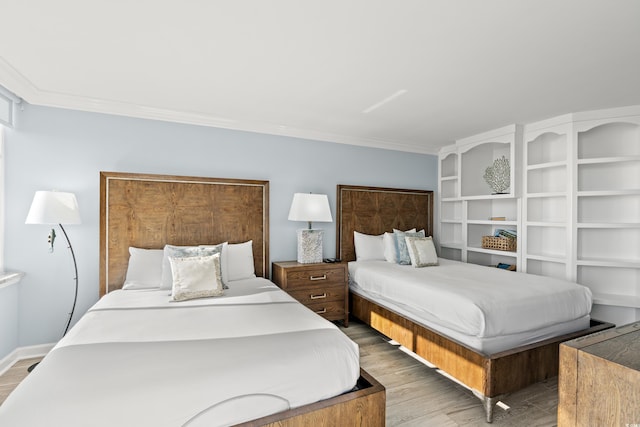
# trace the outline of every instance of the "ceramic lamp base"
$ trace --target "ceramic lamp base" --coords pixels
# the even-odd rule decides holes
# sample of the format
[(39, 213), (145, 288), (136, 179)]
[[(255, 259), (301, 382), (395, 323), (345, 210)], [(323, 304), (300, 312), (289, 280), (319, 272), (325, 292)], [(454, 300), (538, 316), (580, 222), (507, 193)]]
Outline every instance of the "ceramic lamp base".
[(322, 262), (322, 249), (323, 230), (303, 229), (297, 231), (297, 262), (304, 264), (311, 263), (318, 263)]

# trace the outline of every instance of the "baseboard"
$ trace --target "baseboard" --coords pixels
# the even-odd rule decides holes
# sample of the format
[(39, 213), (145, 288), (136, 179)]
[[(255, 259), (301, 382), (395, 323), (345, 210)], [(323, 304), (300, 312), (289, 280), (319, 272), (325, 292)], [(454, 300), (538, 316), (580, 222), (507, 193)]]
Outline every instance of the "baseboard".
[(14, 365), (17, 361), (25, 359), (44, 356), (52, 349), (55, 343), (47, 343), (49, 344), (44, 344), (22, 347), (17, 348), (6, 356), (0, 361), (0, 375), (4, 374), (10, 367)]

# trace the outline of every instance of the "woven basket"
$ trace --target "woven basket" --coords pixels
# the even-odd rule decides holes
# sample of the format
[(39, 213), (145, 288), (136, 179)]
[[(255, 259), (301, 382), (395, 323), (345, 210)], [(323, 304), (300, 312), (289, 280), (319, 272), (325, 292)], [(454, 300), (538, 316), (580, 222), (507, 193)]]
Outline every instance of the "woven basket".
[(517, 247), (517, 239), (513, 238), (500, 237), (488, 236), (482, 236), (482, 240), (481, 244), (482, 248), (487, 249), (515, 252)]

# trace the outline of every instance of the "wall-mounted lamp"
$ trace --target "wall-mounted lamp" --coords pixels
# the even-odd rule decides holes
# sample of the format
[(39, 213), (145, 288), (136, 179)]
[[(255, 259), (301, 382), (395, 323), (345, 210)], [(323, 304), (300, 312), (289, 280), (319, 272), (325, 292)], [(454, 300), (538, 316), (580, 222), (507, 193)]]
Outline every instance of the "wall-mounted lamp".
[[(78, 292), (78, 279), (76, 258), (71, 244), (63, 224), (81, 224), (77, 200), (73, 193), (51, 191), (37, 191), (34, 196), (25, 224), (58, 224), (66, 239), (73, 261), (75, 273), (75, 294), (72, 307), (66, 327), (62, 336), (66, 335), (70, 325), (76, 305)], [(56, 234), (54, 229), (52, 228), (48, 236), (49, 250), (53, 251)], [(29, 369), (30, 372), (36, 365), (33, 365)]]

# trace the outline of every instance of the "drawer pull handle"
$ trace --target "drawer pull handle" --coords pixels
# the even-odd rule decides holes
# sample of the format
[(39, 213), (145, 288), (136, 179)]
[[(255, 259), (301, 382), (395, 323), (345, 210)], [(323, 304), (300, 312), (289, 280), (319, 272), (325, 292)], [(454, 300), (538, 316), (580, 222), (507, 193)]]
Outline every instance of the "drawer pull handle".
[(311, 294), (310, 297), (310, 299), (314, 300), (317, 299), (322, 299), (327, 297), (327, 295), (328, 294), (324, 293), (321, 295), (315, 295)]
[(310, 276), (310, 280), (313, 281), (322, 280), (326, 280), (327, 277), (325, 273), (324, 275), (320, 276)]
[(317, 314), (323, 314), (327, 312), (326, 308), (322, 308), (324, 309), (314, 312)]

